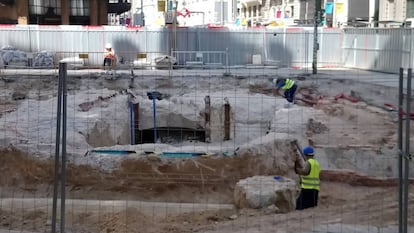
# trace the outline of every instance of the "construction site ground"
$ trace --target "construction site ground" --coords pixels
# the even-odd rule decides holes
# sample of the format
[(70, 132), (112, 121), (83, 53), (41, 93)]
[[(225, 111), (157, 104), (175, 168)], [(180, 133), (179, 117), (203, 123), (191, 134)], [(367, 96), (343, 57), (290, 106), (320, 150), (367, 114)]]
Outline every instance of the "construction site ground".
[[(67, 75), (81, 77), (119, 90), (131, 88), (135, 83), (156, 78), (176, 80), (179, 86), (179, 81), (188, 77), (219, 77), (244, 81), (251, 84), (242, 86), (254, 93), (272, 95), (269, 89), (273, 78), (294, 77), (305, 86), (303, 94), (312, 95), (315, 106), (306, 102), (297, 103), (301, 106), (320, 109), (326, 114), (315, 122), (308, 122), (307, 135), (317, 152), (324, 150), (318, 158), (325, 170), (321, 177), (322, 181), (318, 207), (282, 214), (272, 208), (256, 209), (237, 209), (233, 204), (233, 193), (235, 184), (240, 179), (255, 175), (274, 175), (271, 169), (254, 166), (261, 162), (253, 156), (224, 156), (216, 158), (201, 158), (188, 161), (179, 160), (158, 168), (162, 175), (155, 173), (151, 164), (146, 161), (125, 160), (115, 171), (103, 171), (95, 166), (68, 164), (66, 192), (66, 232), (129, 232), (156, 233), (160, 232), (251, 233), (308, 233), (313, 232), (328, 233), (340, 233), (344, 232), (363, 233), (376, 232), (389, 233), (398, 232), (398, 175), (396, 143), (398, 126), (392, 110), (384, 104), (397, 105), (398, 89), (398, 75), (347, 69), (322, 69), (314, 76), (310, 70), (259, 68), (231, 69), (223, 75), (223, 70), (134, 70), (132, 75), (130, 70), (118, 70), (114, 76), (99, 70), (69, 70)], [(54, 159), (39, 159), (24, 150), (2, 144), (0, 155), (0, 232), (21, 233), (51, 232)], [(20, 76), (57, 76), (57, 70), (7, 70), (0, 70), (0, 90), (24, 93), (31, 89), (53, 88), (43, 83), (35, 87), (17, 82)], [(408, 213), (414, 212), (414, 189), (412, 180), (409, 187)], [(408, 232), (414, 232), (414, 214), (409, 214), (408, 223)], [(4, 101), (0, 105), (2, 112), (19, 103)], [(76, 87), (77, 80), (70, 83)], [(223, 176), (216, 171), (225, 171)]]

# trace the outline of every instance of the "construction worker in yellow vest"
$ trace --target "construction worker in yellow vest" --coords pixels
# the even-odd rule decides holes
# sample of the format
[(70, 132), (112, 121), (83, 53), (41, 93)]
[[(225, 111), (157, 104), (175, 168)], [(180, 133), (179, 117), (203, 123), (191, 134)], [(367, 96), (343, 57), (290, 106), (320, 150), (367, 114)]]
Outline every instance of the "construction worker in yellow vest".
[(294, 103), (294, 99), (297, 88), (297, 85), (295, 81), (291, 79), (287, 78), (280, 78), (276, 80), (274, 80), (276, 87), (277, 94), (280, 91), (278, 90), (283, 90), (284, 92), (284, 96), (289, 103)]
[(309, 146), (303, 149), (303, 156), (297, 155), (295, 166), (295, 172), (301, 176), (300, 182), (301, 190), (296, 202), (296, 210), (302, 210), (308, 208), (317, 206), (318, 202), (318, 196), (320, 188), (320, 180), (319, 176), (321, 171), (321, 167), (318, 161), (314, 157), (314, 149)]

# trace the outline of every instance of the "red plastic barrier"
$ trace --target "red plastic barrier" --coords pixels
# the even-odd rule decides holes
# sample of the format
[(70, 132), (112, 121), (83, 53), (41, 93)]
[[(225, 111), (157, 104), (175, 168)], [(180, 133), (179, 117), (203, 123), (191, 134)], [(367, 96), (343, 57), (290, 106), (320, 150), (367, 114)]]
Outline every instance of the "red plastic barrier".
[[(397, 107), (392, 104), (388, 103), (384, 103), (384, 106), (388, 108), (388, 110), (393, 111), (397, 111)], [(407, 115), (407, 111), (406, 113), (403, 109), (399, 109), (399, 114), (403, 115)], [(411, 119), (414, 119), (414, 112), (410, 112), (412, 113), (409, 113)]]
[(336, 95), (334, 99), (336, 100), (334, 101), (336, 101), (341, 98), (348, 100), (353, 103), (356, 103), (360, 101), (358, 99), (354, 97), (349, 95), (345, 95), (344, 93), (339, 93), (341, 94)]

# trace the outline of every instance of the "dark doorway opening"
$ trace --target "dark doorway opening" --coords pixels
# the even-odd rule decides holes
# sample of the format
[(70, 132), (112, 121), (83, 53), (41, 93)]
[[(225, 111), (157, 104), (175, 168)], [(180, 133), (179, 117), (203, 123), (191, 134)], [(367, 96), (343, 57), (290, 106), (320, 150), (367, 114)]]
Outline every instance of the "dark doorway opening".
[[(177, 127), (161, 127), (157, 129), (157, 133), (158, 141), (165, 143), (178, 143), (184, 141), (196, 141), (205, 142), (205, 130), (203, 129), (179, 128)], [(135, 133), (135, 140), (136, 144), (150, 143), (154, 143), (154, 129), (153, 128), (149, 129), (139, 130)]]

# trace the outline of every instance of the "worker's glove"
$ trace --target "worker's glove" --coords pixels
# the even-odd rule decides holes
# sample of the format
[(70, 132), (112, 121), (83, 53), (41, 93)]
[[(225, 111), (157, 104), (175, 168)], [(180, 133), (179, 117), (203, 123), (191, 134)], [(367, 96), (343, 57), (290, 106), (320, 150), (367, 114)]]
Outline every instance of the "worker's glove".
[(290, 142), (290, 148), (293, 150), (291, 151), (295, 151), (296, 152), (298, 147), (298, 143), (297, 139), (295, 139)]

